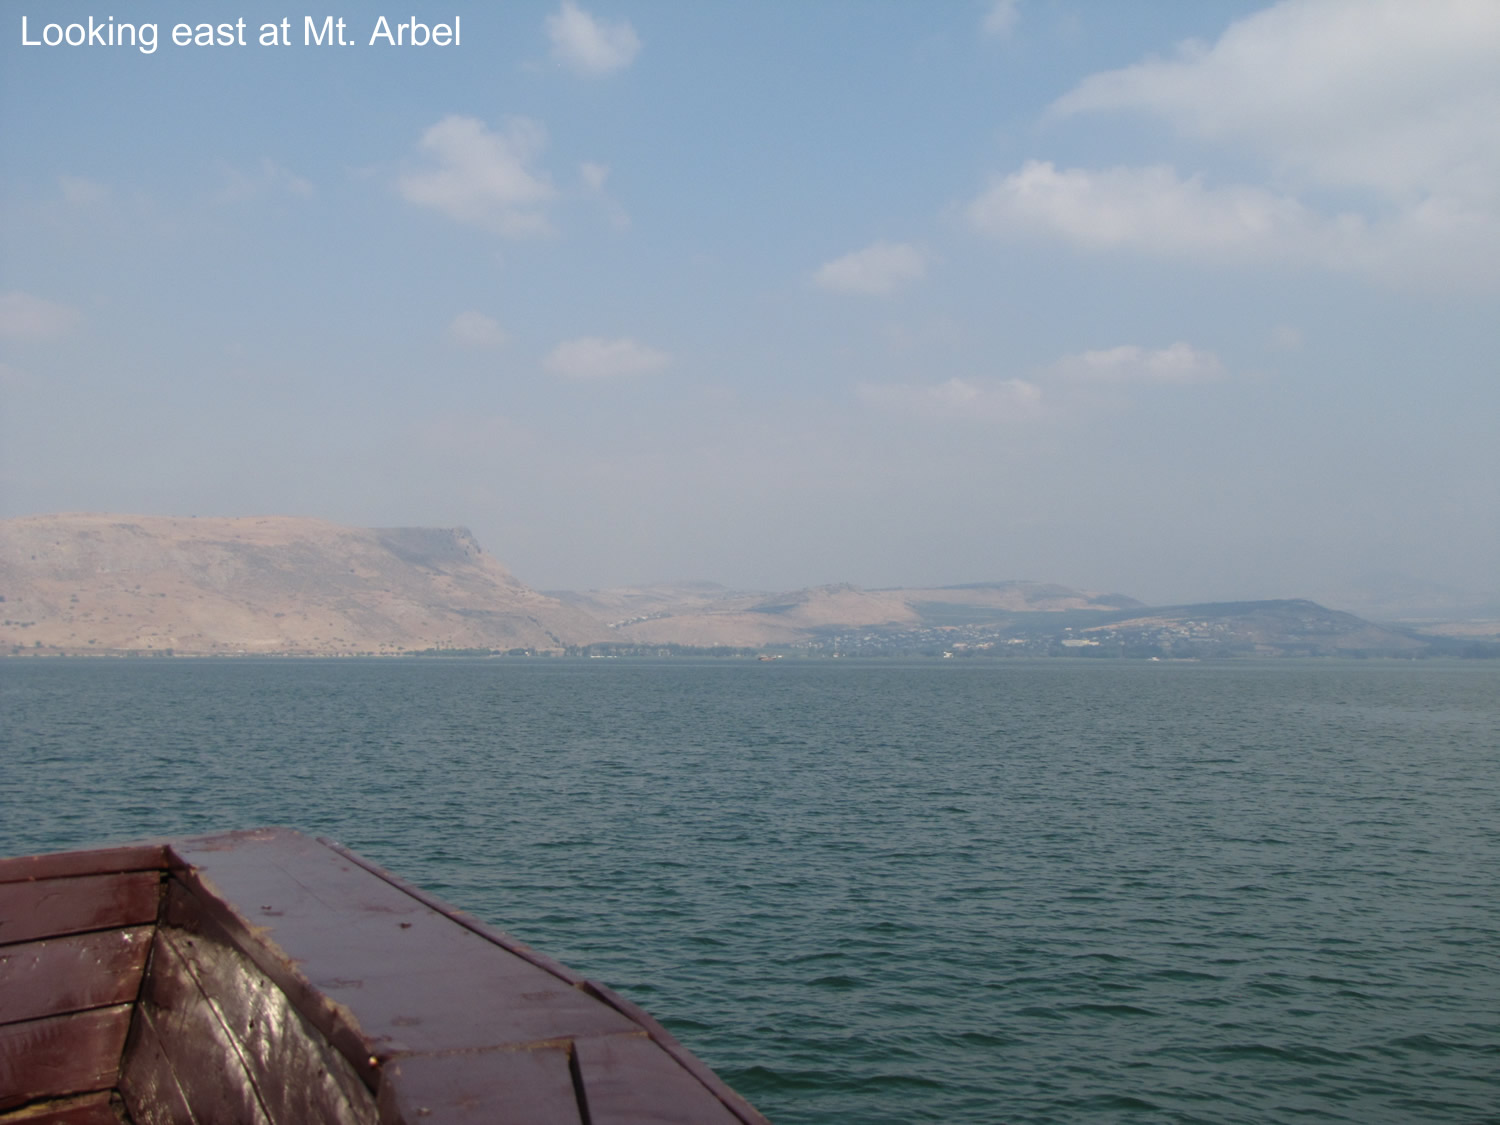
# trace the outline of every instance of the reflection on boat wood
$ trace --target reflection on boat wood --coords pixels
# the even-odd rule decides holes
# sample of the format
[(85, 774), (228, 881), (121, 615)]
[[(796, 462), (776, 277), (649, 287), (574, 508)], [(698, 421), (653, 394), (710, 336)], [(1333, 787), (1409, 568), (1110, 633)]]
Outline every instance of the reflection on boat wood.
[(764, 1123), (764, 1118), (637, 1006), (516, 940), (477, 922), (332, 842), (275, 827), (89, 851), (0, 859), (0, 1124), (97, 1125), (191, 1123), (559, 1123)]

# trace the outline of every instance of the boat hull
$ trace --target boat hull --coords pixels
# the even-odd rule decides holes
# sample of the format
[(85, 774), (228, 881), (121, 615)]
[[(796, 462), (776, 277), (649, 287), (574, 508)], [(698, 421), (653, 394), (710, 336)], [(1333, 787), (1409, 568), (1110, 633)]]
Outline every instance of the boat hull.
[(338, 845), (285, 829), (259, 829), (102, 850), (0, 860), (0, 1125), (23, 1121), (99, 1125), (211, 1122), (304, 1123), (617, 1122), (764, 1122), (760, 1115), (638, 1007), (518, 941), (477, 922)]

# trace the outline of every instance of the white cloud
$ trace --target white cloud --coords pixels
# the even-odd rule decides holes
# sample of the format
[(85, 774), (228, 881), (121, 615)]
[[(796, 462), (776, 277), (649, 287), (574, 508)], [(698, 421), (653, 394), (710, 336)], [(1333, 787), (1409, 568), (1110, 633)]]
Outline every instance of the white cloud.
[(613, 228), (618, 231), (627, 230), (631, 224), (630, 216), (624, 209), (606, 190), (606, 185), (610, 172), (609, 166), (593, 162), (581, 162), (578, 168), (585, 194), (593, 199), (600, 205)]
[(447, 336), (453, 342), (466, 347), (481, 349), (493, 349), (504, 345), (509, 337), (494, 318), (473, 310), (460, 313), (448, 325)]
[(553, 374), (576, 379), (606, 379), (647, 374), (664, 368), (670, 361), (668, 354), (628, 338), (607, 339), (595, 337), (584, 337), (559, 343), (545, 358), (544, 367)]
[(1361, 227), (1360, 220), (1325, 221), (1295, 199), (1250, 186), (1207, 187), (1200, 175), (1183, 179), (1170, 167), (1059, 170), (1050, 162), (1032, 160), (1012, 175), (994, 178), (987, 190), (969, 205), (967, 215), (978, 230), (995, 237), (1035, 234), (1055, 235), (1089, 249), (1135, 249), (1162, 255), (1244, 260), (1264, 259), (1289, 254), (1329, 256), (1357, 230), (1340, 232), (1340, 224)]
[(1127, 385), (1187, 385), (1226, 378), (1225, 365), (1212, 353), (1179, 341), (1160, 350), (1129, 345), (1068, 355), (1032, 373), (1029, 378), (952, 378), (938, 384), (863, 384), (856, 393), (867, 405), (898, 415), (949, 421), (1012, 423), (1060, 419), (1079, 412), (1120, 403), (1118, 396), (1104, 397), (1105, 388), (1116, 391)]
[(1019, 17), (1019, 0), (994, 0), (982, 23), (982, 30), (987, 35), (998, 37), (1006, 37), (1012, 32)]
[(641, 47), (640, 39), (629, 22), (604, 23), (579, 7), (571, 0), (564, 0), (562, 7), (546, 19), (547, 33), (551, 41), (553, 58), (577, 74), (587, 77), (601, 77), (622, 69), (633, 61)]
[(1223, 363), (1211, 352), (1195, 348), (1184, 342), (1177, 342), (1165, 348), (1150, 350), (1134, 345), (1124, 345), (1102, 350), (1088, 351), (1064, 357), (1051, 367), (1050, 372), (1064, 379), (1087, 383), (1114, 384), (1132, 383), (1183, 384), (1209, 381), (1225, 378), (1226, 372)]
[(919, 249), (909, 244), (878, 243), (826, 263), (815, 272), (814, 279), (819, 286), (834, 291), (874, 295), (889, 295), (902, 285), (919, 280), (926, 275), (926, 255)]
[(61, 335), (71, 328), (80, 318), (78, 311), (72, 307), (42, 299), (20, 291), (0, 292), (0, 339), (33, 340), (53, 338)]
[(1089, 77), (1052, 107), (1056, 115), (1133, 109), (1160, 116), (1187, 136), (1251, 149), (1273, 161), (1280, 173), (1326, 185), (1374, 189), (1392, 198), (1414, 199), (1436, 194), (1495, 204), (1500, 192), (1500, 6), (1490, 0), (1286, 0), (1232, 24), (1212, 46), (1193, 41), (1180, 45), (1176, 59), (1150, 61)]
[(283, 167), (269, 158), (263, 158), (257, 168), (248, 173), (222, 162), (220, 171), (225, 183), (218, 196), (220, 203), (239, 203), (272, 194), (283, 193), (309, 199), (315, 192), (311, 182)]
[(64, 201), (70, 205), (84, 207), (104, 202), (109, 197), (109, 190), (106, 186), (83, 177), (63, 175), (59, 177), (59, 185)]
[(509, 119), (503, 132), (491, 131), (476, 117), (449, 115), (425, 131), (419, 146), (434, 162), (434, 168), (401, 176), (396, 186), (401, 195), (410, 202), (437, 210), (457, 221), (475, 225), (506, 237), (521, 237), (547, 233), (552, 228), (541, 208), (555, 193), (544, 175), (533, 170), (532, 163), (545, 144), (545, 131), (540, 124), (524, 118)]
[[(1360, 273), (1398, 284), (1463, 283), (1500, 284), (1500, 6), (1490, 0), (1285, 0), (1231, 25), (1214, 44), (1182, 43), (1174, 57), (1092, 75), (1053, 105), (1054, 118), (1101, 111), (1136, 111), (1160, 117), (1184, 136), (1223, 146), (1233, 157), (1263, 160), (1271, 187), (1247, 183), (1210, 186), (1201, 175), (1183, 175), (1170, 165), (1063, 170), (1035, 159), (1009, 175), (996, 177), (967, 210), (976, 228), (1000, 238), (1029, 232), (1052, 235), (1091, 250), (1117, 249), (1214, 261), (1291, 261)], [(1307, 202), (1328, 189), (1347, 193), (1338, 213)]]
[(582, 162), (580, 166), (580, 177), (584, 183), (586, 190), (592, 193), (602, 193), (610, 171), (608, 166), (592, 162)]
[(966, 208), (974, 229), (996, 238), (1050, 235), (1095, 252), (1118, 250), (1218, 263), (1293, 262), (1365, 274), (1396, 284), (1458, 283), (1486, 285), (1500, 284), (1500, 215), (1450, 199), (1430, 198), (1416, 205), (1371, 219), (1354, 212), (1324, 215), (1292, 197), (1251, 185), (1208, 186), (1201, 175), (1184, 178), (1168, 166), (1060, 170), (1047, 161), (1028, 161), (1018, 172), (993, 178), (989, 187)]
[(1040, 416), (1044, 410), (1042, 389), (1035, 382), (1019, 379), (967, 379), (953, 378), (938, 384), (865, 384), (858, 388), (859, 397), (868, 404), (892, 413), (936, 419), (989, 422), (1012, 422), (1032, 420)]

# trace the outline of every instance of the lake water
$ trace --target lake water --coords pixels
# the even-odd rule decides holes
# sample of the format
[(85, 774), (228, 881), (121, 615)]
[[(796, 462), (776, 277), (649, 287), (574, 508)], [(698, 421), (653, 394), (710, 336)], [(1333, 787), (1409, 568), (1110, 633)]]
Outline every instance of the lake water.
[(330, 836), (637, 1000), (779, 1125), (818, 1122), (1500, 1122), (1500, 663), (753, 662), (436, 660), (392, 661), (0, 661), (0, 855), (274, 823)]

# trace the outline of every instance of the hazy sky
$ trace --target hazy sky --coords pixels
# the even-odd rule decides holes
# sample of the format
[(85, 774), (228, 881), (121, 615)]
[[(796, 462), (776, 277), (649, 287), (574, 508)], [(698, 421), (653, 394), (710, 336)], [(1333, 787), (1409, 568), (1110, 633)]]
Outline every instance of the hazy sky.
[[(926, 0), (406, 2), (388, 18), (462, 25), (459, 46), (371, 45), (378, 5), (316, 10), (254, 3), (9, 1), (0, 24), (0, 515), (83, 510), (193, 515), (306, 514), (359, 525), (466, 525), (525, 582), (552, 589), (696, 577), (761, 589), (846, 580), (872, 587), (1037, 578), (1162, 600), (1339, 594), (1387, 574), (1488, 592), (1500, 587), (1500, 11), (1494, 0), (1286, 0), (1282, 3)], [(91, 18), (105, 40), (124, 22), (157, 24), (157, 45), (26, 46)], [(244, 18), (246, 45), (173, 45), (173, 24)], [(305, 17), (344, 16), (349, 46), (303, 46)], [(287, 18), (291, 44), (260, 45), (261, 25)]]

